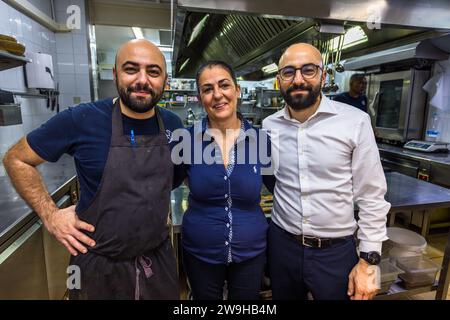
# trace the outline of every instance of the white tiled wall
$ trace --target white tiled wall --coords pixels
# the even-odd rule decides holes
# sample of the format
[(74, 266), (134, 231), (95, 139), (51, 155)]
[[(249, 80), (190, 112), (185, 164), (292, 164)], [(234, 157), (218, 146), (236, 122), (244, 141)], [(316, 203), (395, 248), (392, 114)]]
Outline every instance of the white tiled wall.
[[(39, 52), (51, 54), (53, 59), (55, 78), (59, 83), (61, 110), (73, 105), (75, 101), (91, 101), (88, 59), (88, 43), (85, 22), (85, 11), (84, 0), (60, 0), (54, 1), (56, 18), (58, 22), (65, 24), (68, 17), (66, 10), (69, 5), (74, 4), (79, 6), (81, 10), (81, 29), (66, 33), (55, 33), (21, 13), (4, 2), (0, 0), (0, 34), (13, 36), (26, 47), (26, 53)], [(55, 111), (46, 108), (46, 101), (42, 99), (15, 97), (21, 105), (23, 124), (11, 126), (0, 126), (0, 160), (9, 147), (24, 135), (41, 124), (54, 115)], [(22, 66), (11, 69), (0, 71), (0, 88), (5, 90), (22, 91), (27, 91)], [(46, 14), (51, 16), (51, 9), (50, 0), (28, 0)], [(0, 163), (0, 176), (4, 175), (4, 170)]]
[(58, 66), (60, 70), (60, 89), (61, 95), (60, 100), (61, 110), (75, 104), (79, 100), (82, 102), (91, 101), (91, 95), (89, 75), (88, 48), (88, 44), (85, 9), (85, 4), (84, 0), (59, 0), (54, 2), (56, 19), (60, 23), (65, 24), (69, 16), (66, 9), (71, 5), (75, 5), (79, 6), (81, 13), (80, 29), (75, 29), (68, 33), (56, 33), (56, 51), (58, 62)]

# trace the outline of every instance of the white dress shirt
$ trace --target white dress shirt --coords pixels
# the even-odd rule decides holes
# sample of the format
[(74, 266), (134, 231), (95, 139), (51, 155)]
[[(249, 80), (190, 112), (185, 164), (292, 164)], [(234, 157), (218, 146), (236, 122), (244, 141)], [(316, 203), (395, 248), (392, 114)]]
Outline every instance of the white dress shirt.
[[(382, 241), (387, 240), (386, 231), (387, 214), (391, 206), (384, 198), (387, 189), (386, 182), (371, 124), (369, 115), (352, 106), (331, 100), (324, 96), (317, 110), (309, 119), (302, 123), (290, 117), (289, 111), (287, 107), (264, 119), (262, 126), (272, 136), (272, 159), (275, 170), (276, 181), (272, 214), (272, 220), (276, 225), (293, 234), (301, 234), (323, 238), (333, 238), (352, 235), (359, 226), (357, 236), (360, 241), (359, 248), (361, 252), (377, 251), (381, 252)], [(354, 219), (354, 202), (359, 207), (359, 221)]]

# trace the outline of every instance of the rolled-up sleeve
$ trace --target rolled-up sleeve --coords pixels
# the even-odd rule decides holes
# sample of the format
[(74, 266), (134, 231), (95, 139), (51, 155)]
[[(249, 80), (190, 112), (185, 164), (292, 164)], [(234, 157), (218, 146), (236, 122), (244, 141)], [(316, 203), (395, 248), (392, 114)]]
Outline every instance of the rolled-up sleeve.
[(359, 209), (359, 219), (358, 223), (359, 229), (357, 235), (360, 241), (358, 249), (362, 252), (367, 252), (374, 251), (381, 252), (382, 242), (387, 240), (386, 229), (387, 215), (391, 206), (384, 198), (387, 190), (387, 186), (385, 177), (380, 158), (378, 149), (373, 132), (369, 116), (365, 113), (359, 124), (359, 130), (355, 130), (356, 135), (355, 137), (356, 145), (353, 151), (352, 158), (353, 189), (354, 199)]

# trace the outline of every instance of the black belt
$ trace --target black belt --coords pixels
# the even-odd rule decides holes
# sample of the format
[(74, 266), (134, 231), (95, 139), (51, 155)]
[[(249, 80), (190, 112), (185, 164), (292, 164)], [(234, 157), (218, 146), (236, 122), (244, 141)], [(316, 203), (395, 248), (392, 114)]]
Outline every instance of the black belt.
[(334, 245), (336, 245), (344, 242), (349, 240), (352, 236), (349, 236), (337, 238), (320, 238), (312, 236), (302, 235), (293, 235), (295, 239), (299, 241), (302, 245), (306, 247), (319, 248), (328, 248)]

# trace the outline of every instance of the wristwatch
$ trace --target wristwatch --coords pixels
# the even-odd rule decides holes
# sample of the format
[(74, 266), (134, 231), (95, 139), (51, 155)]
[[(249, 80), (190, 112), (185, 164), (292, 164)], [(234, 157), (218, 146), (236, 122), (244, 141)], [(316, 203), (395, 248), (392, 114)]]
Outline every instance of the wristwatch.
[(366, 261), (371, 265), (377, 265), (380, 263), (381, 259), (381, 257), (379, 253), (375, 251), (370, 251), (372, 252), (360, 252), (360, 258), (364, 259)]

